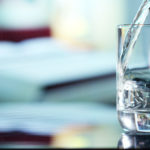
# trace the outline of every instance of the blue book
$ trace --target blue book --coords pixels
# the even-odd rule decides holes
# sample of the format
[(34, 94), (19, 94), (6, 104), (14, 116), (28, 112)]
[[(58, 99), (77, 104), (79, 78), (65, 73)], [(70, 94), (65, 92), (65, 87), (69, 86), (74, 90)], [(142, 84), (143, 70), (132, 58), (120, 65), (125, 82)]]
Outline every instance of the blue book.
[(115, 55), (116, 51), (110, 50), (99, 50), (87, 51), (79, 49), (73, 50), (62, 43), (52, 38), (38, 38), (28, 40), (18, 43), (4, 42), (0, 42), (0, 101), (9, 102), (20, 102), (43, 101), (89, 101), (87, 100), (94, 101), (92, 100), (115, 102), (115, 95), (116, 91), (115, 86)]

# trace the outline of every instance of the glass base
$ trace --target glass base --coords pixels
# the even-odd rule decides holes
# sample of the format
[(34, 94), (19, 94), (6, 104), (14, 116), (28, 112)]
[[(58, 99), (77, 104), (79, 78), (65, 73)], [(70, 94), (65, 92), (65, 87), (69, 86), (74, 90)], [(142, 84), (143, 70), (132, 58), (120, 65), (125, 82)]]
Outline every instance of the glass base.
[(144, 111), (146, 112), (142, 111), (136, 111), (132, 112), (134, 111), (122, 110), (124, 111), (118, 111), (118, 116), (120, 123), (123, 128), (124, 131), (126, 132), (139, 133), (143, 133), (141, 134), (145, 133), (150, 134), (150, 112)]

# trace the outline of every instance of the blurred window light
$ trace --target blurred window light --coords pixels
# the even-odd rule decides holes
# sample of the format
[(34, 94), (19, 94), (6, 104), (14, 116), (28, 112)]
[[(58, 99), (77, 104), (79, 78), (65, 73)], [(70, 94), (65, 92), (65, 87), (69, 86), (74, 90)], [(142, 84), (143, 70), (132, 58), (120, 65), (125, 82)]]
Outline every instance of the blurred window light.
[(54, 36), (55, 36), (69, 42), (81, 44), (82, 43), (90, 45), (93, 48), (94, 47), (101, 49), (114, 48), (116, 45), (116, 25), (124, 22), (124, 1), (116, 0), (108, 0), (110, 1), (102, 0), (56, 0), (56, 6), (57, 4), (56, 11), (57, 17), (54, 18), (52, 27), (53, 27), (54, 32)]
[(14, 29), (30, 27), (30, 28), (47, 26), (49, 23), (49, 8), (51, 4), (52, 1), (50, 0), (1, 0), (0, 3), (0, 27), (3, 28), (12, 28)]

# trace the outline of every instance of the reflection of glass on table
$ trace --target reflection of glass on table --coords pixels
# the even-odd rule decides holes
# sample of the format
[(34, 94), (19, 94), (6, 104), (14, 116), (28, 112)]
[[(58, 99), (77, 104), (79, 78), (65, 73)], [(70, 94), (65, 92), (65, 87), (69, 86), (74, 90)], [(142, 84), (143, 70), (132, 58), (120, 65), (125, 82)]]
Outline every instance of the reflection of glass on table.
[(141, 148), (146, 149), (150, 148), (150, 135), (148, 134), (139, 134), (141, 135), (126, 133), (122, 133), (120, 140), (118, 142), (118, 148), (121, 149), (140, 149), (138, 148), (143, 149)]

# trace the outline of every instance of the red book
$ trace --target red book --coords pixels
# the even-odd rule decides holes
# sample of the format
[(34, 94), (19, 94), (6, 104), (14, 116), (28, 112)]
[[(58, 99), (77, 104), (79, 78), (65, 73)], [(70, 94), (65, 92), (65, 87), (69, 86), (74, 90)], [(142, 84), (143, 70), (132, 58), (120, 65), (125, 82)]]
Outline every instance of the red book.
[(6, 41), (19, 42), (23, 40), (24, 40), (32, 38), (45, 37), (49, 37), (51, 36), (51, 32), (50, 28), (46, 27), (42, 28), (28, 29), (0, 29), (0, 41)]
[(51, 144), (53, 140), (52, 141), (52, 137), (51, 135), (47, 136), (49, 135), (36, 135), (28, 133), (18, 132), (4, 132), (2, 133), (1, 131), (0, 136), (0, 145), (3, 144), (8, 143), (6, 144), (11, 144), (16, 143), (21, 144), (25, 143), (29, 145), (49, 145)]

